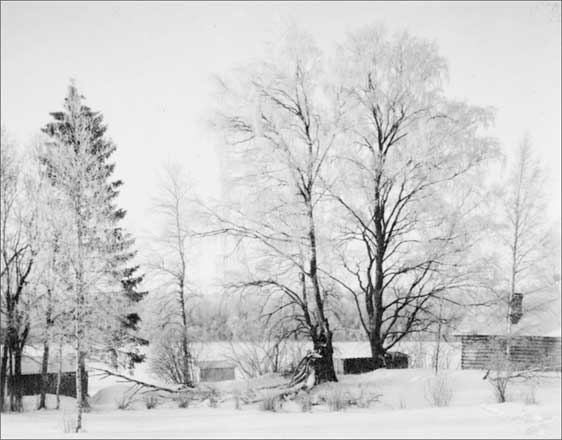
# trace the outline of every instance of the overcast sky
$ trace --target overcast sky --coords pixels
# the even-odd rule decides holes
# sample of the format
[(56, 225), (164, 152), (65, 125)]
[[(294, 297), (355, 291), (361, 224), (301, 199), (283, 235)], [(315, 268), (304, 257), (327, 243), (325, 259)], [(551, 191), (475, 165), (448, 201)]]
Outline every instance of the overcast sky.
[(213, 103), (211, 75), (225, 72), (259, 54), (282, 22), (292, 19), (311, 32), (321, 46), (328, 47), (358, 26), (382, 21), (391, 29), (406, 29), (415, 35), (436, 41), (442, 54), (449, 60), (450, 75), (449, 94), (479, 105), (491, 105), (497, 108), (496, 134), (508, 154), (527, 130), (540, 156), (549, 167), (552, 216), (560, 214), (561, 110), (561, 57), (560, 4), (533, 2), (461, 2), (411, 3), (389, 2), (289, 2), (271, 3), (169, 2), (13, 2), (1, 3), (1, 120), (6, 127), (22, 144), (49, 120), (48, 112), (60, 110), (70, 77), (75, 78), (90, 107), (102, 112), (109, 127), (109, 134), (119, 147), (115, 155), (118, 176), (125, 181), (120, 203), (129, 211), (127, 226), (137, 235), (152, 226), (147, 223), (148, 195), (154, 192), (156, 174), (165, 160), (181, 163), (196, 182), (211, 194), (219, 192), (218, 165), (214, 147), (215, 139), (205, 122)]

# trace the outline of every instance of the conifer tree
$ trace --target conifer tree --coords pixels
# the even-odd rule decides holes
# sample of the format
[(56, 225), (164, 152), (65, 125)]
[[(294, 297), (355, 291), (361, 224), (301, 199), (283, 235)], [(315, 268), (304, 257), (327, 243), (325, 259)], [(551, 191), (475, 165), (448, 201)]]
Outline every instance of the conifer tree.
[(53, 120), (44, 127), (43, 132), (49, 137), (41, 159), (44, 171), (52, 185), (52, 190), (63, 203), (64, 209), (52, 213), (68, 225), (61, 243), (69, 262), (66, 275), (71, 285), (74, 327), (73, 332), (76, 354), (77, 413), (76, 432), (81, 431), (81, 411), (87, 404), (84, 383), (86, 357), (96, 354), (103, 356), (109, 354), (115, 363), (128, 342), (140, 342), (134, 335), (139, 319), (131, 307), (145, 295), (137, 289), (143, 278), (136, 274), (138, 267), (130, 264), (135, 255), (133, 248), (134, 240), (120, 224), (127, 212), (116, 205), (116, 201), (122, 181), (113, 179), (115, 164), (109, 161), (117, 147), (107, 137), (102, 115), (86, 106), (75, 85), (70, 83), (63, 111), (51, 113)]

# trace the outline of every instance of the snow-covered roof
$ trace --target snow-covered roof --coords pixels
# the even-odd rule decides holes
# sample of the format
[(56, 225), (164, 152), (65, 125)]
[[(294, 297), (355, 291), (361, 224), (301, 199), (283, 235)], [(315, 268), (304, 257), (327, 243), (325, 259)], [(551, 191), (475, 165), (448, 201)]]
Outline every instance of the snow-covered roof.
[[(525, 299), (523, 305), (523, 315), (517, 324), (512, 324), (510, 330), (513, 335), (520, 336), (561, 336), (560, 327), (561, 327), (560, 302), (554, 302), (541, 310), (531, 310), (527, 309)], [(499, 310), (475, 308), (470, 311), (457, 328), (455, 333), (460, 334), (473, 334), (504, 335), (506, 332), (506, 319), (504, 310)]]
[(558, 327), (558, 328), (552, 331), (547, 333), (545, 336), (556, 337), (562, 337), (562, 328), (560, 327)]
[[(22, 374), (41, 374), (42, 357), (25, 355), (22, 358)], [(75, 372), (75, 366), (74, 357), (67, 356), (63, 356), (62, 363), (62, 373)], [(48, 367), (48, 373), (57, 373), (59, 370), (59, 361), (58, 357), (51, 356), (49, 360)]]

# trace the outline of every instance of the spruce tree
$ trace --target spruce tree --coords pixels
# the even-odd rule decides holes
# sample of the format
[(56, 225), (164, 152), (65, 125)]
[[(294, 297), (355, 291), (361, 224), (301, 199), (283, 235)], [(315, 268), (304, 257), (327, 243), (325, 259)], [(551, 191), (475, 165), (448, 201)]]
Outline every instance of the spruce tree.
[[(109, 354), (113, 363), (117, 363), (123, 353), (128, 354), (127, 360), (141, 360), (134, 352), (125, 350), (133, 343), (145, 342), (135, 335), (140, 318), (134, 311), (134, 304), (141, 300), (146, 293), (138, 290), (143, 277), (137, 274), (138, 266), (132, 265), (134, 240), (120, 224), (127, 212), (117, 206), (116, 200), (123, 182), (113, 178), (115, 164), (109, 161), (117, 146), (106, 136), (107, 128), (100, 113), (94, 112), (84, 104), (84, 98), (71, 82), (65, 102), (63, 111), (51, 113), (53, 120), (42, 129), (49, 139), (42, 160), (44, 171), (52, 185), (53, 190), (66, 204), (68, 212), (52, 214), (74, 219), (73, 228), (67, 232), (66, 249), (72, 270), (67, 275), (73, 279), (75, 307), (75, 334), (77, 357), (77, 387), (79, 391), (78, 408), (80, 413), (87, 404), (84, 384), (85, 358), (95, 353), (105, 357)], [(81, 416), (79, 414), (76, 427), (77, 431), (81, 429)]]

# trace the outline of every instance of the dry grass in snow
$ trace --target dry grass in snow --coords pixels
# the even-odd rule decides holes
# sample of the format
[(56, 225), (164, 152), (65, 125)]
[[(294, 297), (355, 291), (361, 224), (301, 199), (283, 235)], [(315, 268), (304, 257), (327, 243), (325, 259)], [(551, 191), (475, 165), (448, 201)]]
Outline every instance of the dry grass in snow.
[[(311, 408), (305, 412), (299, 399), (285, 402), (275, 412), (263, 411), (260, 404), (242, 405), (241, 409), (236, 409), (235, 394), (228, 398), (231, 391), (278, 382), (280, 379), (273, 376), (253, 381), (239, 381), (218, 385), (221, 395), (226, 398), (215, 409), (207, 401), (191, 403), (188, 408), (180, 408), (172, 400), (164, 401), (155, 408), (147, 409), (142, 399), (128, 410), (117, 410), (115, 402), (128, 386), (113, 385), (99, 391), (92, 399), (93, 410), (85, 416), (85, 432), (80, 434), (64, 433), (63, 422), (72, 408), (72, 399), (63, 398), (63, 410), (28, 411), (21, 414), (2, 413), (1, 438), (10, 438), (269, 438), (422, 438), (560, 438), (560, 374), (554, 374), (533, 384), (533, 401), (528, 400), (528, 385), (523, 383), (513, 386), (511, 400), (503, 404), (496, 404), (491, 385), (482, 378), (485, 372), (455, 370), (446, 372), (448, 385), (455, 391), (448, 407), (432, 407), (427, 398), (427, 383), (433, 376), (430, 370), (409, 369), (405, 370), (379, 370), (368, 374), (343, 376), (337, 386), (348, 395), (354, 395), (359, 391), (379, 395), (378, 399), (363, 407), (357, 405), (347, 406), (336, 411), (318, 397), (332, 389), (334, 384), (326, 384), (316, 388), (310, 395)], [(26, 408), (32, 410), (36, 398), (26, 398)]]

